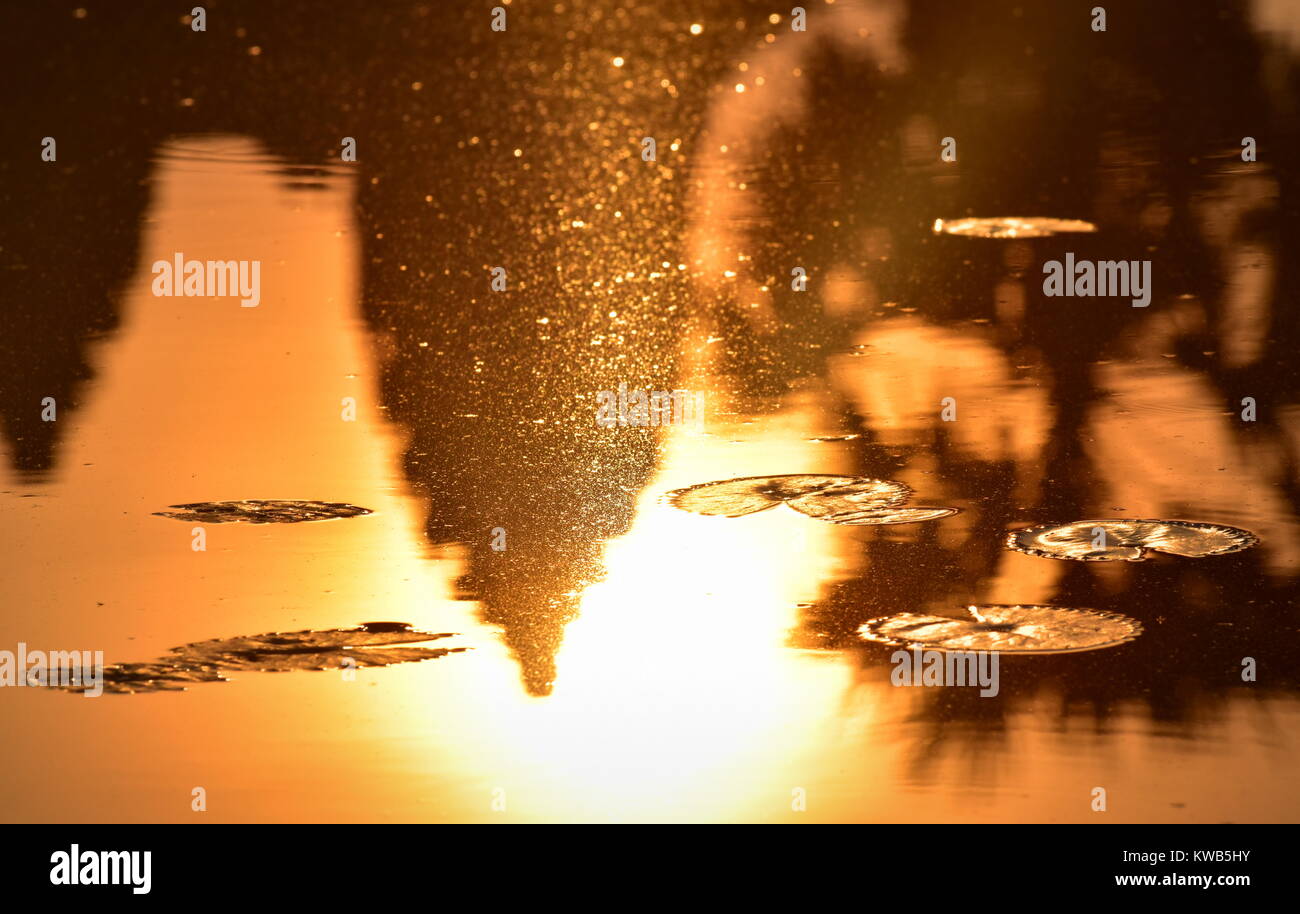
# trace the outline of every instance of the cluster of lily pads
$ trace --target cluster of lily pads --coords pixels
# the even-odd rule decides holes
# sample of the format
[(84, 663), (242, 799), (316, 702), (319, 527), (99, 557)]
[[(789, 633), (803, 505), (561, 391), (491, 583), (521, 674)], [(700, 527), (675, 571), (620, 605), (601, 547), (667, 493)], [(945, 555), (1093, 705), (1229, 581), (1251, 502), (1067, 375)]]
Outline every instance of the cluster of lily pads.
[[(104, 693), (182, 691), (196, 683), (229, 681), (224, 674), (233, 671), (281, 672), (299, 670), (355, 669), (429, 660), (468, 650), (464, 647), (440, 648), (405, 646), (454, 636), (450, 633), (421, 632), (402, 622), (368, 622), (355, 628), (269, 633), (196, 642), (172, 648), (168, 654), (149, 662), (119, 663), (104, 667), (102, 685)], [(371, 515), (372, 510), (344, 503), (303, 500), (249, 499), (173, 505), (155, 515), (193, 523), (296, 523)], [(65, 687), (67, 691), (86, 692), (91, 685)]]
[[(1143, 631), (1140, 622), (1119, 614), (1053, 606), (999, 604), (967, 607), (964, 618), (906, 613), (869, 620), (858, 631), (868, 641), (954, 651), (992, 650), (1030, 654), (1075, 652), (1116, 646), (1137, 637)], [(913, 491), (901, 482), (854, 476), (797, 474), (741, 478), (706, 483), (667, 492), (666, 503), (682, 510), (709, 516), (741, 517), (783, 505), (808, 516), (838, 524), (899, 524), (931, 521), (957, 513), (957, 508), (905, 507)], [(1105, 519), (1029, 527), (1008, 533), (1006, 547), (1033, 556), (1080, 561), (1144, 561), (1153, 552), (1196, 558), (1242, 551), (1256, 544), (1259, 539), (1247, 530), (1217, 524), (1145, 519)]]
[[(194, 683), (227, 681), (224, 672), (314, 670), (372, 667), (432, 659), (467, 649), (408, 646), (452, 636), (414, 630), (405, 623), (373, 622), (351, 629), (273, 633), (203, 641), (180, 646), (152, 662), (114, 664), (104, 669), (103, 691), (121, 693), (181, 690)], [(1051, 606), (997, 604), (968, 607), (960, 617), (905, 613), (868, 620), (858, 631), (865, 640), (894, 645), (917, 645), (941, 651), (993, 651), (1038, 654), (1076, 652), (1117, 646), (1142, 633), (1141, 623), (1120, 614)], [(787, 474), (714, 481), (668, 492), (665, 501), (681, 510), (709, 516), (739, 518), (782, 506), (817, 520), (844, 525), (891, 525), (933, 521), (958, 513), (958, 508), (908, 505), (914, 490), (898, 481), (843, 475)], [(1104, 519), (1025, 528), (1008, 533), (1006, 547), (1033, 556), (1082, 561), (1143, 561), (1153, 552), (1196, 558), (1238, 552), (1259, 542), (1249, 531), (1216, 524), (1144, 519)], [(157, 515), (192, 523), (295, 523), (353, 517), (372, 513), (369, 509), (338, 502), (254, 499), (174, 505)]]
[[(274, 633), (185, 644), (153, 662), (116, 664), (105, 669), (105, 692), (175, 691), (197, 682), (226, 681), (222, 672), (236, 670), (276, 671), (378, 666), (437, 658), (466, 648), (393, 647), (451, 636), (412, 630), (406, 623), (365, 623), (355, 629)], [(869, 620), (858, 630), (863, 639), (894, 645), (918, 645), (942, 651), (1003, 651), (1030, 654), (1074, 652), (1116, 646), (1140, 635), (1141, 623), (1119, 614), (1050, 606), (997, 604), (967, 607), (963, 617), (903, 613)], [(893, 525), (933, 521), (956, 514), (958, 508), (908, 505), (914, 490), (898, 481), (839, 475), (789, 474), (714, 481), (672, 491), (664, 497), (675, 508), (703, 515), (736, 518), (783, 506), (818, 520), (844, 525)], [(1009, 533), (1005, 546), (1029, 555), (1079, 561), (1143, 561), (1152, 551), (1191, 558), (1219, 555), (1247, 549), (1259, 541), (1251, 532), (1228, 526), (1180, 521), (1107, 519), (1030, 527)], [(193, 523), (296, 523), (354, 517), (372, 513), (369, 509), (338, 502), (250, 499), (173, 505), (156, 515)], [(1039, 238), (1065, 233), (1096, 232), (1096, 225), (1080, 220), (1027, 217), (936, 219), (934, 233), (1001, 240)]]

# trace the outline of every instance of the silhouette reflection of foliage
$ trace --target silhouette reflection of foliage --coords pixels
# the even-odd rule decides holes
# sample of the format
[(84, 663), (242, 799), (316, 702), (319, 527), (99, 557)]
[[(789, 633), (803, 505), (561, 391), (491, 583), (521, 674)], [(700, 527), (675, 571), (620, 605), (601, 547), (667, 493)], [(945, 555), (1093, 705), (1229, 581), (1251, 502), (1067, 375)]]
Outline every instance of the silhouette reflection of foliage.
[[(468, 648), (391, 647), (452, 637), (455, 633), (432, 633), (413, 630), (404, 622), (370, 622), (353, 629), (269, 633), (196, 642), (172, 648), (168, 655), (151, 662), (114, 664), (104, 669), (103, 688), (106, 693), (128, 693), (183, 690), (192, 683), (227, 681), (224, 671), (251, 671), (274, 672), (378, 667), (438, 658)], [(70, 691), (85, 692), (88, 686), (78, 686)]]
[(1236, 552), (1250, 548), (1260, 541), (1253, 533), (1239, 528), (1208, 523), (1145, 519), (1123, 520), (1110, 519), (1079, 521), (1062, 525), (1042, 525), (1014, 531), (1008, 535), (1006, 546), (1014, 550), (1037, 556), (1082, 561), (1144, 561), (1151, 551), (1186, 557), (1205, 557)]
[(1143, 630), (1138, 621), (1116, 613), (1041, 605), (1017, 605), (991, 604), (967, 607), (967, 618), (907, 613), (869, 620), (858, 631), (864, 639), (893, 645), (916, 646), (939, 651), (992, 651), (1025, 654), (1054, 654), (1087, 651), (1116, 646), (1136, 638)]
[(682, 510), (712, 516), (740, 517), (766, 510), (782, 503), (808, 516), (838, 524), (897, 524), (932, 520), (958, 513), (956, 508), (902, 507), (912, 493), (911, 488), (901, 482), (853, 476), (792, 474), (778, 476), (750, 477), (702, 484), (668, 492), (665, 497), (666, 502)]
[(372, 510), (348, 504), (305, 500), (272, 500), (251, 499), (233, 501), (193, 503), (168, 506), (170, 510), (154, 512), (155, 516), (161, 516), (189, 522), (212, 523), (294, 523), (351, 517), (370, 514)]

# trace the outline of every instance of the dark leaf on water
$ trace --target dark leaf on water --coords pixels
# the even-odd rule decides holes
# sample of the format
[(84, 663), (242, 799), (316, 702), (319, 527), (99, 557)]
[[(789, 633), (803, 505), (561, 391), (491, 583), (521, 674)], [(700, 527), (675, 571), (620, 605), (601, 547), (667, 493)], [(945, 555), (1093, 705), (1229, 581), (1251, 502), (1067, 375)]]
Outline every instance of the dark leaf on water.
[(371, 631), (363, 628), (345, 630), (303, 631), (283, 633), (272, 633), (196, 642), (171, 649), (173, 653), (202, 660), (213, 656), (244, 653), (272, 653), (286, 655), (305, 652), (342, 651), (352, 648), (423, 642), (453, 636), (454, 633), (433, 633), (413, 631), (408, 628), (398, 631)]
[(409, 623), (385, 621), (375, 621), (373, 622), (364, 622), (359, 625), (360, 628), (368, 632), (408, 632), (412, 630)]
[(209, 661), (215, 669), (231, 671), (282, 672), (300, 670), (322, 670), (388, 666), (396, 663), (420, 661), (444, 656), (449, 653), (466, 650), (464, 648), (442, 649), (411, 647), (401, 647), (388, 649), (357, 648), (342, 650), (297, 651), (289, 653), (270, 651), (248, 651), (220, 652), (209, 655)]
[[(374, 624), (351, 630), (304, 631), (246, 636), (193, 643), (172, 649), (183, 662), (204, 664), (223, 670), (275, 671), (336, 669), (350, 666), (372, 667), (441, 657), (454, 649), (410, 648), (386, 648), (390, 645), (429, 641), (453, 636), (453, 633), (429, 633), (410, 630), (409, 626), (374, 632)], [(398, 623), (379, 623), (385, 626), (402, 624)]]
[[(103, 673), (102, 689), (105, 693), (120, 694), (162, 691), (182, 691), (194, 683), (227, 681), (214, 667), (186, 664), (175, 661), (160, 661), (147, 663), (125, 663), (106, 666)], [(89, 686), (71, 687), (69, 691), (84, 692)]]
[[(405, 623), (382, 622), (365, 624), (355, 629), (269, 633), (197, 642), (173, 648), (169, 655), (152, 662), (116, 664), (105, 668), (103, 686), (105, 693), (126, 693), (181, 690), (192, 683), (226, 681), (221, 671), (257, 671), (274, 672), (372, 667), (427, 660), (468, 649), (398, 646), (450, 637), (454, 634), (414, 631)], [(71, 690), (87, 691), (85, 685)]]
[(236, 501), (194, 503), (168, 506), (170, 510), (155, 512), (155, 515), (189, 522), (208, 523), (293, 523), (351, 517), (370, 514), (372, 510), (348, 504), (303, 500), (272, 500), (250, 499)]

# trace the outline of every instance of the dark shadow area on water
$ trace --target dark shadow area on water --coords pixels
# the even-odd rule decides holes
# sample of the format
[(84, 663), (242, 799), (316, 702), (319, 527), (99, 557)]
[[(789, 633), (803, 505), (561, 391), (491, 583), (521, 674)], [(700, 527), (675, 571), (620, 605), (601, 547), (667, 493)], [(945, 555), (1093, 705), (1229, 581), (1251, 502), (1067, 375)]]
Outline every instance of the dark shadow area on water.
[[(1088, 417), (1107, 395), (1096, 383), (1098, 362), (1145, 349), (1208, 381), (1219, 398), (1211, 422), (1225, 429), (1235, 448), (1263, 450), (1281, 468), (1275, 481), (1259, 475), (1257, 486), (1277, 485), (1289, 524), (1297, 512), (1295, 442), (1277, 420), (1296, 400), (1298, 172), (1294, 102), (1300, 79), (1295, 59), (1250, 32), (1246, 4), (1143, 4), (1130, 25), (1081, 41), (1090, 4), (914, 4), (901, 43), (911, 69), (893, 78), (824, 50), (812, 73), (819, 94), (803, 129), (775, 135), (770, 158), (816, 170), (766, 188), (780, 231), (751, 228), (759, 275), (783, 276), (794, 261), (823, 281), (837, 267), (853, 270), (868, 290), (848, 316), (825, 320), (813, 348), (833, 356), (867, 317), (891, 319), (884, 301), (911, 305), (927, 325), (954, 328), (1001, 351), (1008, 366), (1024, 361), (1040, 365), (1050, 416), (1040, 459), (1028, 464), (951, 446), (938, 410), (912, 445), (882, 444), (872, 415), (859, 415), (839, 388), (841, 433), (862, 433), (848, 448), (857, 475), (894, 479), (923, 457), (932, 461), (930, 502), (964, 505), (970, 514), (968, 536), (946, 548), (931, 525), (853, 530), (866, 552), (865, 570), (804, 609), (792, 646), (858, 650), (865, 681), (888, 681), (890, 648), (858, 645), (857, 628), (869, 618), (908, 612), (951, 612), (978, 601), (1007, 558), (1001, 543), (1011, 526), (1096, 516), (1105, 478), (1096, 464)], [(1144, 703), (1154, 721), (1191, 740), (1204, 722), (1224, 716), (1229, 696), (1295, 694), (1299, 685), (1295, 578), (1269, 573), (1259, 550), (1203, 560), (1162, 558), (1128, 567), (1123, 590), (1106, 585), (1115, 567), (1068, 562), (1049, 602), (1123, 613), (1143, 621), (1147, 632), (1132, 643), (1092, 654), (1004, 659), (1002, 698), (982, 700), (974, 689), (930, 689), (923, 693), (913, 765), (919, 777), (949, 744), (959, 756), (1001, 751), (1008, 716), (1047, 694), (1058, 696), (1062, 718), (1091, 713), (1103, 734), (1122, 705)], [(1038, 267), (1068, 252), (1080, 260), (1151, 259), (1155, 290), (1149, 310), (1115, 299), (1047, 298)], [(973, 215), (1081, 218), (1097, 222), (1098, 233), (1014, 241), (934, 235), (929, 222)], [(1266, 295), (1253, 302), (1234, 298), (1232, 255), (1248, 247), (1266, 250), (1274, 270)], [(1232, 363), (1222, 331), (1235, 320), (1258, 322), (1256, 358)], [(1240, 161), (1241, 138), (1267, 135), (1271, 153), (1258, 172)], [(940, 179), (932, 158), (942, 136), (958, 137), (958, 162)], [(800, 323), (805, 299), (781, 284), (775, 305), (782, 318)], [(1167, 335), (1150, 314), (1182, 304), (1188, 327)], [(838, 194), (799, 195), (796, 187), (829, 172), (838, 176)], [(925, 164), (902, 165), (900, 151), (917, 131), (927, 138)], [(1204, 478), (1186, 477), (1190, 500), (1212, 480), (1221, 454), (1206, 453)], [(1237, 421), (1243, 395), (1269, 407), (1255, 424)], [(1244, 657), (1269, 665), (1268, 681), (1242, 683)], [(853, 97), (879, 99), (858, 119), (849, 117)], [(1026, 480), (1034, 482), (1035, 499), (1016, 503)], [(809, 238), (793, 256), (781, 238)], [(798, 155), (800, 148), (818, 149), (829, 162)], [(1009, 286), (1019, 306), (1004, 307)], [(917, 357), (944, 357), (917, 347)]]

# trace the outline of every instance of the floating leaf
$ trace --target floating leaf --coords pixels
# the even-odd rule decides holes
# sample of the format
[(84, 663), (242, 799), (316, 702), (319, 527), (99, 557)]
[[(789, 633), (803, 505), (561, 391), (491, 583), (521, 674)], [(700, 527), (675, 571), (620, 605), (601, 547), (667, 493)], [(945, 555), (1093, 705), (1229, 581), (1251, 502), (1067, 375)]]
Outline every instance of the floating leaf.
[[(105, 693), (129, 694), (140, 692), (169, 691), (182, 691), (192, 684), (202, 682), (222, 682), (227, 681), (215, 668), (201, 665), (189, 665), (173, 659), (147, 663), (125, 663), (106, 666), (103, 671), (102, 688)], [(77, 687), (71, 687), (69, 691), (84, 692), (91, 688), (87, 684)]]
[(364, 626), (356, 629), (338, 630), (307, 630), (284, 633), (271, 633), (195, 642), (171, 649), (173, 653), (199, 657), (204, 657), (218, 654), (248, 652), (266, 652), (291, 653), (299, 651), (343, 650), (354, 647), (370, 647), (427, 641), (452, 636), (452, 633), (431, 633), (411, 630), (409, 626), (398, 629), (376, 629)]
[[(1009, 533), (1006, 544), (1009, 548), (1035, 556), (1084, 561), (1143, 561), (1151, 551), (1187, 557), (1204, 557), (1241, 551), (1259, 543), (1254, 533), (1242, 529), (1215, 524), (1164, 520), (1085, 520), (1063, 525), (1042, 525)], [(1097, 537), (1098, 527), (1104, 536)], [(1105, 545), (1093, 545), (1096, 540)]]
[(239, 670), (261, 672), (283, 672), (299, 670), (321, 670), (386, 666), (398, 663), (434, 659), (465, 648), (445, 649), (406, 647), (385, 649), (352, 648), (345, 650), (296, 650), (288, 652), (266, 651), (244, 651), (213, 654), (210, 660), (214, 668), (228, 671)]
[(169, 506), (170, 510), (155, 512), (155, 516), (167, 517), (188, 522), (211, 523), (293, 523), (334, 519), (370, 514), (372, 510), (348, 504), (301, 500), (251, 500), (194, 503)]
[(826, 510), (827, 500), (851, 499), (843, 502), (846, 508), (855, 507), (861, 510), (869, 507), (882, 508), (903, 504), (911, 494), (911, 489), (903, 483), (862, 477), (830, 475), (795, 475), (787, 475), (743, 478), (702, 484), (669, 492), (664, 496), (670, 504), (682, 510), (713, 516), (739, 517), (765, 510), (783, 502), (805, 513), (820, 517), (817, 512)]
[(347, 661), (356, 666), (382, 666), (392, 663), (433, 658), (446, 654), (448, 649), (410, 648), (382, 649), (389, 645), (428, 641), (452, 636), (452, 633), (433, 633), (413, 631), (408, 627), (376, 631), (372, 625), (350, 630), (304, 631), (266, 634), (196, 642), (171, 649), (182, 663), (207, 665), (217, 669), (232, 670), (281, 671), (297, 669), (333, 669), (348, 665)]
[(996, 217), (992, 218), (967, 218), (952, 220), (936, 219), (933, 228), (934, 232), (961, 236), (1002, 239), (1039, 238), (1064, 233), (1089, 233), (1098, 230), (1095, 224), (1081, 220), (1034, 217)]
[(968, 606), (968, 617), (957, 618), (945, 616), (905, 613), (870, 620), (859, 628), (859, 635), (867, 640), (893, 645), (920, 647), (943, 651), (991, 651), (1028, 654), (1050, 654), (1076, 652), (1112, 647), (1134, 639), (1143, 631), (1138, 621), (1116, 613), (1038, 605), (994, 605)]
[[(115, 664), (104, 669), (103, 684), (104, 692), (121, 693), (180, 690), (193, 683), (225, 681), (222, 671), (260, 671), (273, 672), (373, 667), (438, 658), (467, 648), (392, 647), (450, 637), (453, 633), (432, 633), (412, 630), (406, 623), (379, 622), (367, 623), (355, 629), (271, 633), (197, 642), (172, 648), (169, 655), (152, 662)], [(70, 690), (84, 692), (90, 687), (83, 685)]]
[(739, 517), (765, 510), (782, 503), (808, 516), (834, 523), (856, 525), (876, 525), (914, 523), (937, 519), (957, 513), (959, 509), (942, 507), (901, 508), (911, 495), (911, 488), (900, 482), (852, 476), (788, 475), (784, 476), (754, 477), (707, 483), (666, 493), (666, 500), (679, 509), (712, 516)]
[(959, 513), (960, 509), (948, 507), (921, 507), (873, 508), (857, 509), (848, 504), (841, 507), (824, 503), (821, 508), (828, 509), (828, 513), (816, 514), (792, 503), (791, 506), (819, 519), (839, 524), (852, 525), (886, 525), (916, 523), (939, 519)]

